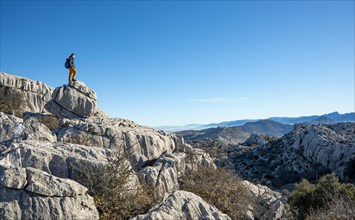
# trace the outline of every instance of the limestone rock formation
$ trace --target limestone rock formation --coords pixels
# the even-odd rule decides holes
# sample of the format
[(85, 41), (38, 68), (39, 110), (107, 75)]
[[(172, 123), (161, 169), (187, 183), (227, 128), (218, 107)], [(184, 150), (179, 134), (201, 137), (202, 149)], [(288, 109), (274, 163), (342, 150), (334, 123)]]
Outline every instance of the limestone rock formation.
[(28, 118), (24, 120), (11, 115), (7, 115), (1, 112), (0, 113), (0, 152), (7, 146), (11, 145), (14, 142), (18, 142), (22, 140), (29, 140), (48, 141), (52, 141), (52, 142), (56, 141), (56, 138), (47, 127), (40, 123), (34, 118)]
[(84, 146), (58, 142), (32, 141), (23, 141), (19, 143), (14, 143), (0, 154), (0, 165), (9, 166), (13, 166), (25, 168), (30, 167), (42, 170), (52, 175), (63, 178), (75, 179), (75, 175), (77, 170), (84, 167), (95, 167), (105, 163), (107, 157), (111, 156), (112, 152), (109, 150), (101, 148), (96, 148), (92, 147), (88, 148)]
[(299, 124), (294, 125), (293, 131), (285, 135), (276, 141), (272, 141), (257, 148), (240, 154), (230, 160), (234, 162), (236, 170), (240, 172), (244, 177), (252, 179), (263, 179), (268, 181), (274, 186), (279, 187), (291, 183), (299, 182), (301, 178), (306, 178), (310, 180), (314, 180), (319, 176), (331, 172), (335, 172), (342, 180), (355, 181), (355, 176), (353, 171), (355, 166), (355, 123), (347, 122), (348, 123), (324, 124), (317, 124), (313, 125)]
[[(294, 141), (290, 148), (294, 151), (298, 152), (314, 164), (319, 164), (325, 168), (337, 173), (341, 179), (345, 180), (349, 173), (346, 173), (350, 160), (354, 159), (355, 155), (355, 123), (347, 122), (349, 123), (340, 123), (327, 125), (321, 124), (309, 126), (299, 124), (294, 127), (293, 138), (289, 139), (285, 136), (284, 142)], [(288, 155), (283, 155), (286, 160)]]
[(41, 82), (29, 79), (0, 72), (0, 107), (1, 111), (21, 111), (18, 113), (22, 113), (28, 111), (38, 113), (45, 112), (44, 105), (50, 100), (53, 89), (45, 84)]
[(132, 164), (136, 170), (144, 166), (144, 164), (150, 161), (155, 160), (160, 157), (164, 153), (171, 153), (183, 141), (173, 135), (170, 135), (147, 127), (141, 126), (131, 121), (123, 119), (111, 119), (89, 118), (82, 120), (72, 120), (64, 119), (59, 122), (59, 127), (53, 132), (57, 135), (58, 141), (80, 144), (88, 146), (98, 146), (115, 150), (123, 150), (128, 154)]
[(275, 220), (280, 219), (288, 207), (286, 204), (287, 198), (280, 193), (276, 192), (265, 186), (258, 184), (256, 185), (246, 180), (242, 182), (250, 191), (254, 197), (256, 204), (251, 210), (251, 216), (250, 214), (251, 219), (270, 220)]
[(87, 189), (74, 181), (56, 177), (40, 170), (29, 167), (25, 168), (13, 167), (5, 167), (0, 164), (0, 219), (83, 219), (98, 219), (99, 217), (93, 199), (86, 193)]
[(198, 196), (192, 193), (184, 191), (177, 191), (172, 194), (165, 200), (160, 204), (153, 208), (147, 213), (143, 215), (139, 215), (131, 220), (153, 220), (179, 219), (194, 220), (196, 219), (227, 220), (231, 219), (226, 215), (222, 213), (215, 207), (207, 203)]
[[(137, 124), (130, 120), (108, 118), (106, 114), (97, 109), (96, 102), (97, 98), (95, 92), (80, 81), (76, 81), (71, 84), (56, 88), (53, 92), (51, 88), (37, 82), (1, 73), (0, 87), (5, 88), (9, 91), (15, 91), (28, 98), (27, 111), (22, 118), (0, 112), (0, 219), (98, 219), (98, 214), (92, 197), (88, 194), (85, 182), (80, 176), (86, 168), (95, 171), (109, 164), (110, 159), (114, 158), (117, 153), (122, 153), (129, 158), (124, 160), (134, 171), (128, 178), (129, 182), (125, 186), (125, 190), (132, 188), (132, 192), (145, 183), (153, 187), (160, 194), (166, 199), (146, 213), (133, 219), (231, 219), (212, 205), (207, 203), (197, 196), (190, 192), (180, 191), (179, 178), (187, 171), (202, 166), (212, 169), (217, 168), (209, 155), (201, 149), (193, 148), (180, 137)], [(260, 198), (259, 208), (254, 206), (250, 216), (261, 219), (265, 216), (275, 218), (283, 207), (276, 205), (280, 195), (265, 189), (267, 196), (255, 193), (256, 198)], [(251, 192), (263, 187), (250, 184)], [(37, 96), (42, 98), (40, 102), (35, 100)], [(43, 110), (44, 103), (46, 108), (51, 114)]]
[(44, 106), (48, 111), (61, 118), (83, 118), (91, 116), (98, 112), (97, 105), (97, 98), (96, 93), (82, 82), (77, 80), (69, 84), (58, 87), (54, 90), (52, 94), (52, 99)]
[(210, 156), (201, 150), (197, 149), (192, 149), (192, 152), (186, 152), (181, 151), (170, 154), (165, 154), (157, 160), (155, 162), (152, 166), (145, 167), (138, 172), (138, 176), (140, 180), (157, 189), (157, 192), (163, 195), (167, 195), (179, 190), (179, 185), (178, 180), (187, 170), (195, 169), (199, 166), (203, 166), (212, 169), (216, 169), (216, 167), (212, 160)]
[(241, 145), (250, 146), (257, 146), (268, 143), (269, 141), (276, 140), (276, 138), (272, 136), (264, 134), (251, 134), (251, 136)]
[[(12, 144), (0, 153), (0, 219), (19, 219), (23, 218), (28, 219), (36, 218), (41, 219), (98, 219), (98, 213), (92, 198), (86, 192), (86, 188), (73, 180), (78, 181), (80, 180), (79, 174), (82, 169), (93, 168), (101, 166), (107, 162), (106, 158), (112, 156), (112, 152), (108, 149), (91, 147), (58, 142), (51, 142), (30, 140)], [(132, 186), (139, 184), (138, 179), (133, 173), (130, 184)]]

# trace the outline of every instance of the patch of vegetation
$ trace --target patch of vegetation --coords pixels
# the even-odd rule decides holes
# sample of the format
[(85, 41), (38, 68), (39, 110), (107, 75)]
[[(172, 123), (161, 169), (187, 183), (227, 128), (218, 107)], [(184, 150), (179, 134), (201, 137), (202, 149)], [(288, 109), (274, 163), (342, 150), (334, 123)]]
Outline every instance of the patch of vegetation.
[(301, 219), (355, 219), (355, 185), (351, 184), (344, 184), (340, 183), (338, 177), (334, 174), (329, 174), (320, 178), (319, 182), (315, 184), (310, 183), (309, 181), (304, 179), (300, 183), (296, 184), (295, 188), (290, 197), (289, 202), (296, 218)]
[(346, 166), (344, 172), (345, 177), (346, 181), (353, 182), (355, 183), (355, 156), (353, 156), (349, 161)]
[(22, 115), (24, 111), (25, 104), (25, 100), (21, 93), (16, 91), (17, 90), (10, 90), (9, 88), (0, 86), (0, 112), (3, 112), (7, 114), (12, 114), (16, 116), (17, 117), (22, 117)]
[(248, 206), (252, 206), (254, 202), (251, 194), (247, 188), (242, 184), (241, 180), (236, 175), (231, 173), (224, 169), (216, 169), (199, 166), (195, 169), (188, 170), (180, 180), (180, 185), (181, 189), (194, 193), (199, 196), (207, 202), (214, 205), (222, 212), (234, 219), (244, 219), (248, 210)]
[(114, 157), (107, 159), (108, 164), (89, 168), (86, 166), (79, 167), (76, 171), (76, 175), (77, 181), (88, 188), (88, 192), (94, 199), (95, 203), (100, 215), (100, 219), (104, 220), (119, 219), (128, 219), (147, 212), (150, 208), (159, 203), (162, 199), (155, 190), (155, 189), (145, 184), (140, 184), (140, 186), (135, 185), (131, 178), (134, 172), (128, 160), (126, 155), (117, 153)]

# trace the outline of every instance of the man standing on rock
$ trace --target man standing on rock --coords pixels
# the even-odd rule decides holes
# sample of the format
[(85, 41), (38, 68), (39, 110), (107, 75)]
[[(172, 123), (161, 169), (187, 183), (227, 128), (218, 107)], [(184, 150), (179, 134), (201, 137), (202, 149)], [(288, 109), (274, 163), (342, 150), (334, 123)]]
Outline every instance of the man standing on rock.
[(69, 70), (69, 83), (72, 83), (70, 82), (75, 81), (74, 77), (76, 76), (76, 70), (74, 62), (75, 56), (75, 54), (73, 53), (69, 56), (68, 60)]

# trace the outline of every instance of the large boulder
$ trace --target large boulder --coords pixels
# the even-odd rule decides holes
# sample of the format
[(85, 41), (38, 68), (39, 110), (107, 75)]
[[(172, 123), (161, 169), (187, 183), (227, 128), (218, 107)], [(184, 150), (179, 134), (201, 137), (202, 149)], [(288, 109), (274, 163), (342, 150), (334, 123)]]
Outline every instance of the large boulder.
[(10, 112), (15, 111), (21, 114), (27, 111), (38, 113), (45, 112), (44, 105), (50, 100), (53, 89), (45, 84), (41, 82), (29, 79), (0, 72), (0, 111)]
[(131, 220), (164, 220), (168, 219), (191, 220), (199, 219), (202, 220), (206, 219), (213, 220), (230, 220), (230, 217), (225, 214), (221, 212), (215, 207), (207, 203), (200, 197), (190, 192), (182, 191), (176, 191), (161, 203), (154, 207), (144, 215), (139, 215)]
[(93, 198), (88, 195), (85, 187), (69, 179), (59, 178), (37, 169), (29, 167), (25, 168), (15, 167), (10, 166), (6, 167), (0, 165), (0, 219), (60, 219), (99, 219), (98, 211), (95, 206)]
[(61, 118), (85, 118), (93, 115), (98, 112), (97, 105), (97, 98), (96, 93), (82, 82), (77, 80), (65, 85), (58, 87), (54, 90), (52, 94), (52, 99), (44, 107), (50, 112)]

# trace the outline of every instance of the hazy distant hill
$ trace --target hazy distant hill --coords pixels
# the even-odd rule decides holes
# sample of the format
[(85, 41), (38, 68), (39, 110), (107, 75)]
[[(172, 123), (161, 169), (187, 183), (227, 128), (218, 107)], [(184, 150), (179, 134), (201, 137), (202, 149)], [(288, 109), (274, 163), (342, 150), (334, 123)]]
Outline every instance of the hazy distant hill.
[(176, 134), (182, 136), (187, 140), (197, 140), (210, 139), (219, 141), (225, 144), (230, 144), (235, 145), (243, 142), (249, 138), (251, 134), (266, 134), (279, 137), (291, 131), (292, 129), (292, 125), (288, 125), (277, 122), (270, 120), (262, 120), (254, 122), (249, 122), (241, 126), (225, 127), (210, 128), (202, 130), (192, 130), (176, 132)]
[[(311, 116), (291, 117), (271, 117), (267, 119), (285, 124), (289, 124), (292, 125), (296, 123), (305, 123), (309, 124), (322, 123), (328, 124), (326, 123), (347, 122), (355, 122), (355, 112), (350, 113), (340, 114), (337, 112), (326, 114), (320, 116), (316, 115)], [(250, 122), (256, 122), (263, 119), (242, 119), (244, 120), (225, 121), (225, 122), (206, 124), (194, 124), (179, 126), (165, 126), (155, 127), (156, 129), (163, 130), (170, 132), (174, 132), (188, 130), (201, 130), (211, 128), (224, 127), (228, 127), (241, 126), (246, 124)]]
[(324, 116), (321, 116), (317, 118), (316, 119), (304, 122), (304, 124), (331, 124), (336, 123), (335, 121), (329, 118)]
[(283, 124), (269, 119), (266, 120), (262, 120), (255, 122), (249, 122), (244, 125), (239, 127), (243, 130), (243, 131), (252, 134), (250, 133), (261, 134), (267, 134), (273, 136), (280, 137), (285, 134), (291, 131), (292, 129), (292, 125)]
[(323, 118), (327, 118), (331, 120), (332, 120), (333, 123), (338, 122), (355, 122), (355, 112), (351, 113), (339, 114), (338, 112), (334, 112), (332, 113), (331, 113), (319, 116), (306, 116), (293, 118), (291, 117), (272, 117), (269, 119), (282, 123), (289, 124), (302, 123), (312, 121), (321, 121), (325, 119)]
[(323, 116), (328, 118), (334, 121), (335, 122), (355, 122), (355, 112), (351, 113), (339, 114), (338, 112), (334, 112), (332, 113), (323, 115)]

